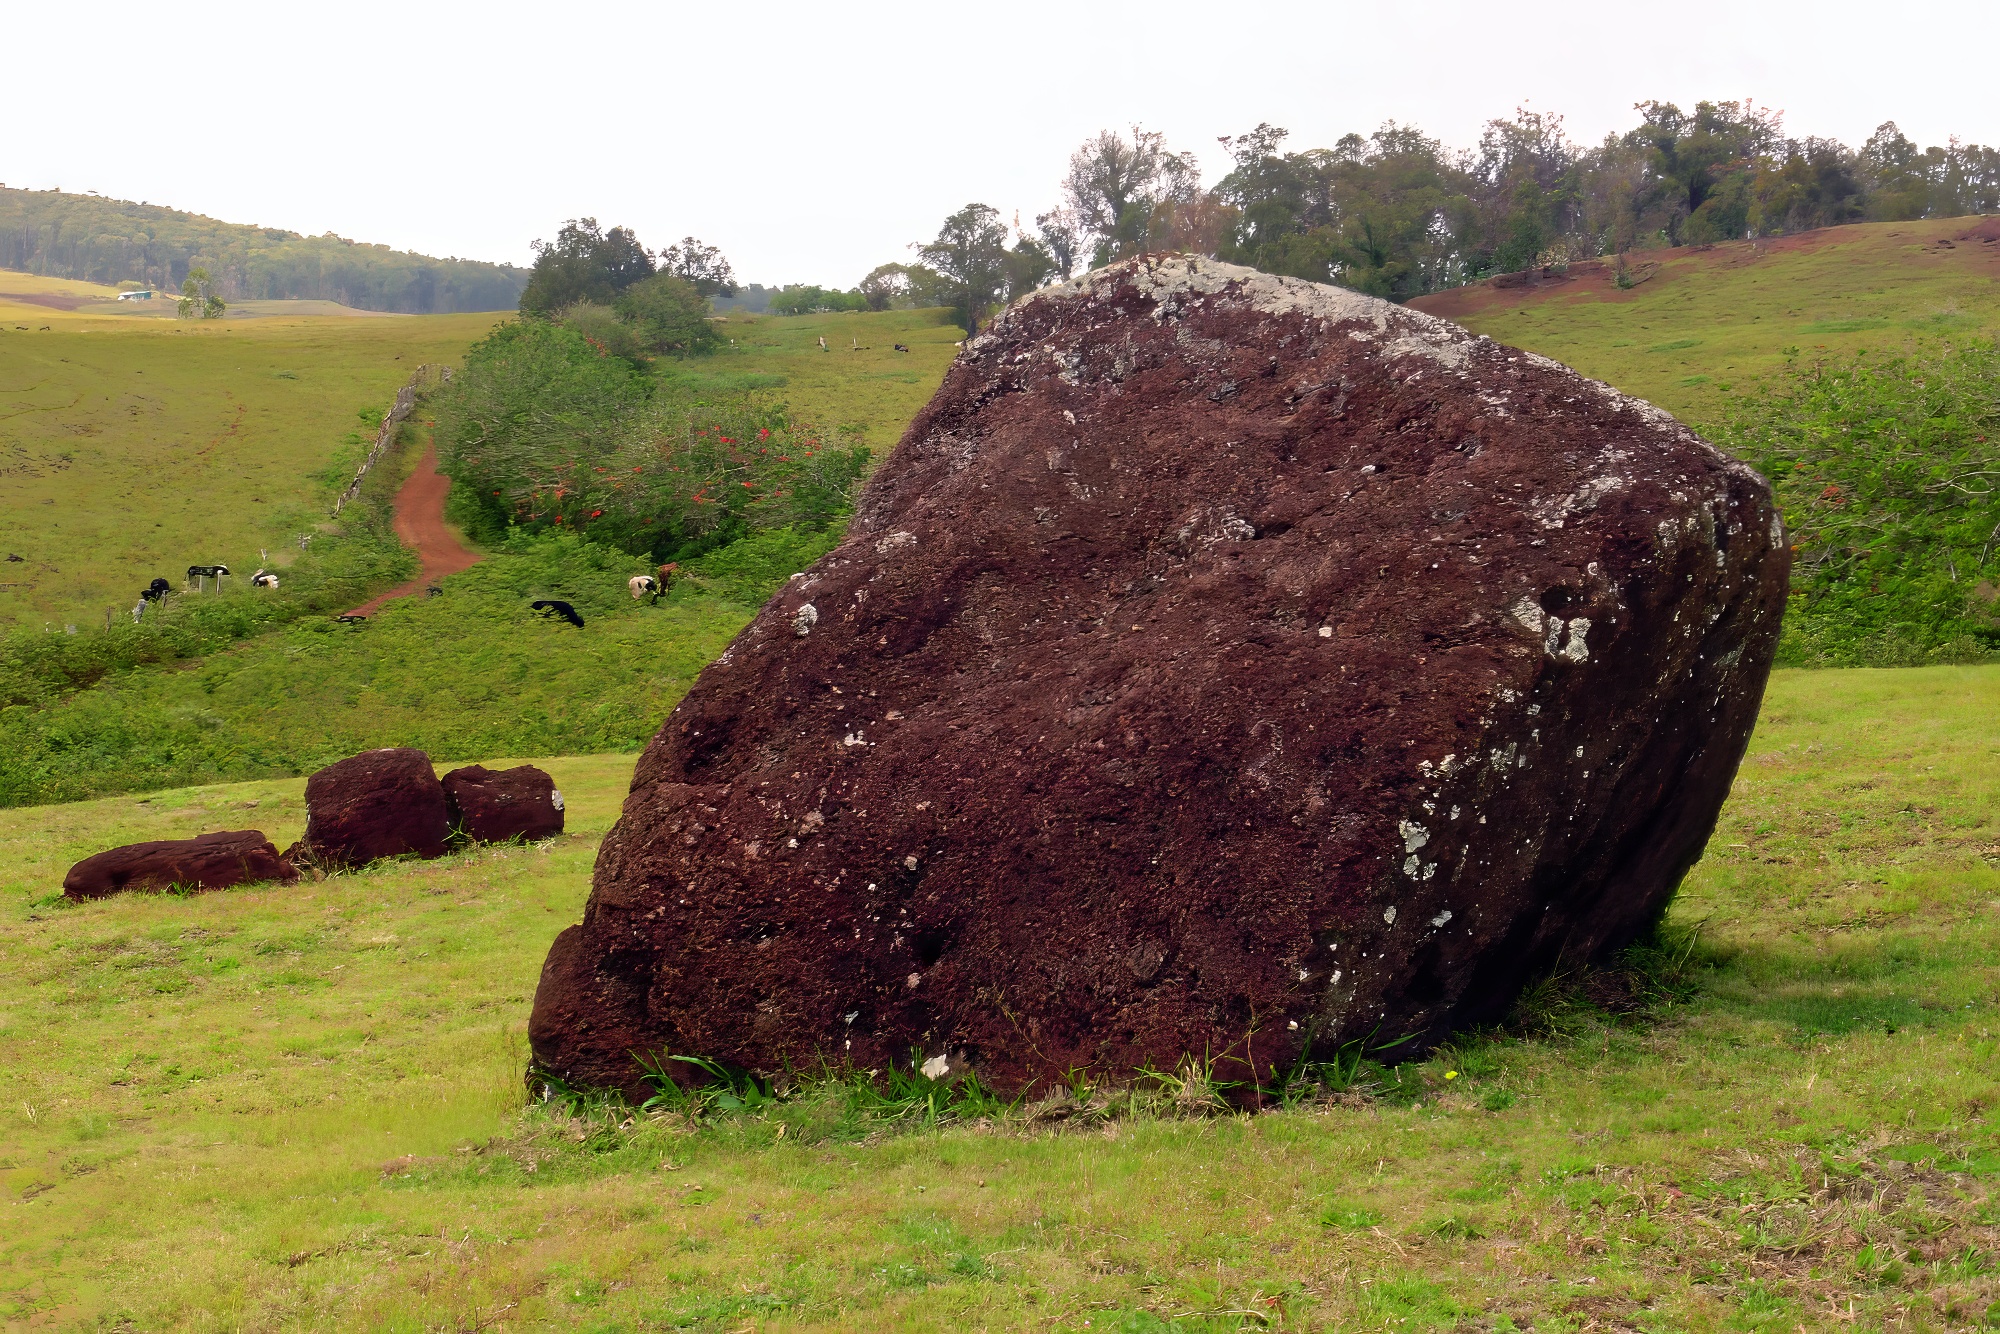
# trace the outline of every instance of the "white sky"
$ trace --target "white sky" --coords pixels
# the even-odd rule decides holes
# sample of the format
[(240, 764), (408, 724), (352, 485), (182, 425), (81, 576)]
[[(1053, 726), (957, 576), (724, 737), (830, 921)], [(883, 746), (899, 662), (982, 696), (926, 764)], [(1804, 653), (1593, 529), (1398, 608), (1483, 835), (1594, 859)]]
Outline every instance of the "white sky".
[(1888, 118), (1920, 143), (2000, 141), (2000, 99), (1993, 96), (2000, 0), (1741, 2), (1717, 6), (1518, 6), (1501, 3), (1045, 3), (975, 6), (826, 0), (820, 3), (564, 5), (402, 3), (50, 5), (4, 0), (7, 70), (0, 182), (159, 202), (225, 219), (380, 242), (432, 254), (528, 262), (530, 241), (578, 214), (632, 226), (655, 249), (689, 232), (724, 249), (741, 280), (849, 286), (877, 263), (905, 259), (949, 211), (976, 199), (1028, 221), (1052, 203), (1069, 150), (1099, 128), (1140, 122), (1199, 155), (1211, 181), (1225, 162), (1215, 138), (1273, 121), (1302, 149), (1397, 118), (1462, 147), (1518, 104), (1564, 114), (1573, 137), (1591, 141), (1634, 123), (1634, 101), (1750, 98), (1785, 111), (1788, 129), (1858, 143)]

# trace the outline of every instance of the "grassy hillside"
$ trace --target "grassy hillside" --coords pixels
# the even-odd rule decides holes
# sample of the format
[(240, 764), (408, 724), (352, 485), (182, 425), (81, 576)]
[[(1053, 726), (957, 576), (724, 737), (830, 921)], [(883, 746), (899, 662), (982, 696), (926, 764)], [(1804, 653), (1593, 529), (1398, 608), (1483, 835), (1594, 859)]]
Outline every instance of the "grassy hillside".
[[(752, 538), (689, 566), (688, 574), (658, 607), (632, 601), (624, 583), (645, 566), (624, 555), (559, 537), (512, 544), (471, 569), (442, 581), (443, 595), (394, 600), (356, 628), (313, 616), (201, 656), (119, 673), (42, 708), (0, 714), (0, 806), (215, 779), (303, 774), (357, 751), (388, 745), (417, 745), (446, 760), (499, 752), (566, 753), (637, 749), (773, 589), (832, 545), (832, 534)], [(542, 618), (527, 606), (537, 597), (569, 600), (586, 619), (583, 629)]]
[(361, 414), (384, 411), (418, 364), (450, 362), (495, 322), (488, 314), (365, 319), (274, 316), (202, 323), (93, 313), (22, 302), (22, 294), (48, 301), (102, 296), (84, 285), (0, 272), (0, 293), (18, 294), (0, 304), (0, 554), (24, 558), (0, 563), (0, 627), (101, 623), (108, 608), (123, 616), (146, 581), (164, 575), (178, 587), (189, 564), (224, 563), (247, 577), (266, 549), (280, 566), (296, 554), (296, 536), (320, 523), (375, 432)]
[(284, 842), (302, 827), (298, 780), (209, 787), (0, 814), (0, 1071), (11, 1092), (0, 1112), (0, 1309), (12, 1327), (769, 1329), (1961, 1330), (2000, 1320), (2000, 1043), (2000, 669), (1781, 673), (1714, 842), (1677, 903), (1636, 1012), (1628, 978), (1570, 979), (1532, 999), (1508, 1031), (1363, 1080), (1343, 1098), (1250, 1117), (1182, 1115), (1163, 1099), (1133, 1108), (1095, 1090), (942, 1130), (868, 1109), (840, 1086), (694, 1128), (679, 1118), (571, 1118), (560, 1104), (521, 1108), (522, 1028), (546, 944), (581, 909), (596, 841), (617, 813), (630, 758), (545, 761), (569, 799), (570, 834), (550, 844), (378, 867), (318, 884), (64, 906), (50, 896), (70, 861), (117, 841), (254, 825)]
[[(944, 310), (916, 310), (785, 317), (736, 313), (720, 324), (729, 342), (721, 352), (698, 360), (662, 363), (661, 375), (716, 393), (749, 391), (790, 404), (803, 417), (828, 428), (857, 427), (857, 439), (883, 457), (941, 382), (963, 336)], [(906, 354), (894, 351), (897, 342), (911, 348)], [(817, 343), (822, 336), (829, 348), (823, 353)]]
[(1919, 222), (1850, 225), (1785, 238), (1633, 253), (1632, 276), (1654, 275), (1622, 291), (1609, 265), (1579, 266), (1564, 278), (1508, 288), (1488, 282), (1416, 299), (1411, 306), (1458, 322), (1484, 335), (1546, 355), (1700, 423), (1710, 417), (1727, 389), (1782, 369), (1788, 347), (1813, 355), (1900, 346), (1916, 336), (2000, 330), (2000, 219), (1962, 218)]
[[(418, 744), (448, 758), (495, 752), (570, 753), (636, 748), (769, 592), (835, 541), (837, 533), (764, 536), (704, 558), (660, 608), (632, 603), (623, 584), (641, 562), (567, 541), (519, 542), (444, 584), (443, 598), (396, 601), (358, 630), (313, 615), (286, 626), (260, 616), (273, 599), (240, 586), (220, 597), (178, 599), (147, 624), (162, 646), (99, 646), (104, 610), (83, 599), (108, 580), (118, 641), (137, 636), (123, 616), (138, 586), (157, 572), (175, 581), (193, 560), (224, 560), (246, 575), (258, 558), (250, 543), (309, 527), (324, 505), (327, 482), (288, 482), (278, 474), (315, 465), (344, 483), (363, 424), (347, 405), (326, 408), (344, 434), (316, 430), (312, 403), (363, 383), (376, 362), (386, 362), (385, 395), (409, 365), (376, 330), (430, 330), (432, 359), (457, 358), (468, 338), (447, 342), (455, 316), (253, 323), (237, 331), (72, 319), (69, 344), (35, 330), (12, 347), (86, 350), (89, 360), (41, 354), (45, 381), (68, 384), (83, 402), (47, 419), (102, 424), (94, 454), (68, 447), (70, 466), (40, 470), (34, 495), (0, 496), (23, 517), (7, 537), (28, 560), (1, 566), (48, 615), (78, 626), (79, 640), (59, 644), (66, 667), (31, 667), (0, 652), (0, 697), (34, 705), (0, 712), (0, 804), (56, 800), (205, 780), (299, 774), (371, 745)], [(716, 397), (769, 396), (884, 453), (935, 387), (955, 352), (956, 330), (928, 311), (809, 318), (737, 317), (726, 324), (732, 344), (714, 358), (659, 364), (657, 373)], [(175, 388), (163, 401), (190, 413), (213, 396), (242, 406), (246, 437), (293, 446), (290, 456), (263, 454), (231, 437), (194, 449), (143, 429), (155, 418), (119, 416), (113, 394), (85, 391), (123, 351), (145, 359), (130, 375)], [(343, 519), (346, 548), (321, 539), (301, 573), (322, 581), (322, 563), (399, 574), (371, 546), (369, 562), (335, 559), (382, 541), (395, 479), (427, 438), (420, 424)], [(583, 632), (533, 616), (526, 602), (545, 595), (573, 601), (588, 618)], [(108, 484), (137, 489), (142, 457), (173, 462), (155, 487), (121, 498)], [(80, 557), (115, 534), (137, 555), (120, 564)], [(235, 371), (252, 354), (299, 377)], [(203, 618), (228, 623), (225, 633), (180, 633)], [(349, 606), (363, 600), (364, 588), (336, 581)], [(315, 599), (287, 615), (326, 612)], [(153, 665), (102, 674), (137, 659)]]

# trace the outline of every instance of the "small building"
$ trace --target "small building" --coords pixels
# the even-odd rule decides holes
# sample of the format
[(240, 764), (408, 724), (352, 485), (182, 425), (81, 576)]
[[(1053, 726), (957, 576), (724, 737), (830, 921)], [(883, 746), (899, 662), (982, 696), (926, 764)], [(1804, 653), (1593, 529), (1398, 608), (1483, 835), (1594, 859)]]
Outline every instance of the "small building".
[(153, 299), (155, 294), (152, 290), (144, 289), (119, 293), (116, 299), (121, 302), (130, 301), (149, 301)]

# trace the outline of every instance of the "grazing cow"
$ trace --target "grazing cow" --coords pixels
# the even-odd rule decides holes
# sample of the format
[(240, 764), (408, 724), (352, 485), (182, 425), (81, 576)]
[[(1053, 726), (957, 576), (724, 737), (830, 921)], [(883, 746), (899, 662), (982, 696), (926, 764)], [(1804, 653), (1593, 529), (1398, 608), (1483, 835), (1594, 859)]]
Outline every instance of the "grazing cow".
[(264, 569), (258, 569), (251, 577), (250, 581), (253, 587), (275, 589), (279, 587), (279, 580), (277, 576)]
[(438, 597), (443, 595), (443, 591), (441, 587), (434, 584), (426, 587), (425, 591), (427, 597)]
[(162, 577), (155, 577), (147, 587), (141, 591), (140, 597), (143, 602), (156, 602), (163, 601), (171, 591), (171, 587), (168, 581)]
[(910, 350), (909, 346), (896, 342), (893, 346), (894, 350), (899, 353), (908, 353)]
[(367, 616), (349, 613), (339, 615), (334, 618), (336, 623), (351, 626), (357, 627), (365, 623)]
[(554, 600), (537, 600), (531, 603), (531, 609), (540, 612), (544, 618), (555, 618), (563, 620), (579, 628), (584, 627), (584, 620), (571, 604), (566, 601)]
[(817, 340), (818, 348), (823, 352), (828, 352), (830, 350), (823, 335), (820, 335)]
[(658, 580), (648, 575), (638, 575), (628, 579), (628, 589), (635, 602), (650, 595), (653, 606), (657, 604), (661, 591)]
[(192, 565), (188, 568), (186, 578), (196, 583), (197, 591), (203, 586), (203, 582), (209, 578), (215, 579), (218, 592), (220, 588), (220, 579), (229, 575), (230, 571), (226, 565), (218, 564), (214, 565)]
[(7, 562), (14, 563), (24, 562), (25, 558), (15, 553), (8, 553), (5, 558)]

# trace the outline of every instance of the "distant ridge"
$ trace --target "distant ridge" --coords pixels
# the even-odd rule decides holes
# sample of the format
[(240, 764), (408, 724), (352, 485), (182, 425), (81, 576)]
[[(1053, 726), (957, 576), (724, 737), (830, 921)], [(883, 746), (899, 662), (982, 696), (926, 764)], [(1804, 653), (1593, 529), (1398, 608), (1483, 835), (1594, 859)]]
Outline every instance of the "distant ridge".
[(216, 277), (225, 300), (322, 299), (364, 310), (422, 314), (515, 309), (529, 273), (525, 268), (473, 260), (429, 257), (330, 235), (311, 237), (280, 229), (230, 223), (166, 207), (55, 191), (0, 188), (0, 267), (48, 276), (109, 284), (131, 281), (175, 293), (191, 267), (205, 267)]

